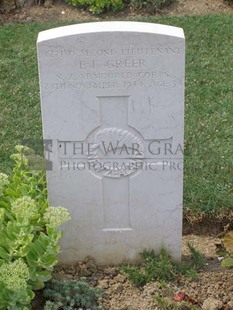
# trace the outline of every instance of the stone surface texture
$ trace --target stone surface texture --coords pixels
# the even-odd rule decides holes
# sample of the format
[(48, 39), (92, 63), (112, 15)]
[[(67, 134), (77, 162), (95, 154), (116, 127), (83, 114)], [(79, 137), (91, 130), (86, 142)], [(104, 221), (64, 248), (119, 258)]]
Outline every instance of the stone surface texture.
[(174, 27), (147, 23), (127, 22), (103, 22), (68, 26), (41, 32), (38, 37), (38, 56), (43, 126), (43, 136), (49, 145), (47, 154), (51, 163), (51, 170), (47, 171), (48, 192), (50, 204), (67, 207), (73, 220), (63, 226), (64, 231), (60, 261), (68, 264), (83, 259), (89, 255), (94, 257), (98, 264), (116, 264), (124, 260), (137, 261), (142, 250), (152, 248), (158, 251), (162, 247), (168, 248), (174, 260), (180, 260), (181, 255), (183, 176), (182, 166), (183, 158), (184, 78), (184, 57), (185, 53), (183, 29)]

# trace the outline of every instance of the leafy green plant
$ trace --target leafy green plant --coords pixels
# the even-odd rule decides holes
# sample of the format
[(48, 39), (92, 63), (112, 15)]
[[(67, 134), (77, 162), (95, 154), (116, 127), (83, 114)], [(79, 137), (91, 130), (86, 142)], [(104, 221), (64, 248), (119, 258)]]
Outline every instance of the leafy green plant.
[(124, 266), (122, 269), (123, 272), (127, 274), (132, 283), (137, 286), (142, 286), (149, 282), (156, 280), (165, 281), (169, 281), (174, 280), (175, 276), (173, 265), (171, 261), (169, 253), (165, 249), (161, 249), (160, 253), (157, 256), (153, 250), (145, 250), (140, 254), (143, 260), (143, 269), (139, 266)]
[(124, 6), (124, 4), (122, 0), (68, 0), (66, 1), (74, 6), (81, 7), (85, 9), (87, 9), (92, 13), (96, 14), (100, 14), (107, 11), (111, 11), (113, 12), (121, 10)]
[(159, 254), (155, 254), (154, 250), (144, 250), (141, 254), (143, 261), (142, 266), (122, 266), (122, 272), (126, 273), (131, 281), (135, 286), (142, 286), (149, 282), (154, 281), (163, 281), (167, 282), (176, 280), (179, 275), (181, 274), (192, 278), (196, 278), (198, 274), (197, 271), (204, 267), (204, 256), (195, 249), (192, 245), (188, 243), (188, 247), (191, 255), (190, 262), (183, 262), (179, 264), (172, 262), (169, 254), (167, 250), (163, 249), (162, 248)]
[(33, 152), (28, 148), (23, 146), (16, 146), (17, 153), (11, 156), (15, 163), (12, 176), (10, 177), (0, 172), (0, 279), (0, 309), (29, 309), (31, 300), (34, 296), (33, 290), (44, 288), (44, 282), (50, 280), (54, 264), (57, 264), (57, 255), (59, 251), (58, 242), (62, 234), (57, 228), (64, 222), (70, 219), (68, 212), (65, 208), (48, 206), (45, 176), (44, 171), (31, 171), (28, 166), (28, 160), (27, 156), (31, 157)]
[(142, 286), (149, 282), (156, 280), (165, 281), (169, 281), (174, 280), (175, 276), (174, 270), (169, 253), (165, 249), (161, 249), (159, 255), (155, 254), (154, 250), (144, 250), (141, 254), (143, 261), (143, 267), (137, 266), (123, 266), (122, 271), (127, 274), (132, 283), (137, 286)]
[(174, 0), (131, 0), (131, 2), (130, 3), (133, 8), (140, 9), (144, 9), (149, 12), (155, 12), (158, 10), (170, 5), (176, 1)]
[(222, 263), (220, 264), (224, 267), (231, 268), (233, 268), (233, 231), (231, 231), (226, 234), (223, 241), (224, 248), (225, 248), (227, 253), (227, 257), (223, 259)]
[(175, 279), (175, 274), (172, 262), (169, 253), (165, 249), (161, 249), (159, 255), (155, 255), (154, 251), (152, 250), (148, 251), (144, 251), (141, 255), (143, 259), (145, 262), (145, 272), (148, 276), (147, 278), (149, 282), (155, 280), (171, 281)]
[(43, 293), (47, 300), (44, 310), (57, 310), (62, 309), (66, 310), (79, 309), (82, 307), (82, 309), (89, 309), (93, 310), (102, 309), (102, 308), (98, 306), (103, 296), (103, 291), (99, 288), (93, 288), (88, 285), (83, 279), (79, 280), (80, 281), (75, 280), (69, 281), (60, 281), (54, 280), (47, 283)]
[(187, 245), (191, 255), (191, 258), (190, 265), (198, 271), (204, 267), (205, 265), (205, 259), (203, 254), (198, 251), (193, 247), (191, 243), (188, 242)]
[(142, 272), (138, 266), (123, 266), (121, 270), (122, 270), (122, 272), (126, 274), (131, 282), (137, 287), (141, 287), (145, 285), (145, 284), (149, 282), (149, 280), (146, 274)]

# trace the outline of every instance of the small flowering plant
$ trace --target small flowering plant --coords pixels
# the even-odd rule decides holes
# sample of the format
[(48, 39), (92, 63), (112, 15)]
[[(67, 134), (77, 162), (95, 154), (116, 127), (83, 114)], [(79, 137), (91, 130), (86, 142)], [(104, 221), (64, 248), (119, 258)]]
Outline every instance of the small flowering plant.
[(48, 205), (46, 184), (44, 171), (36, 171), (29, 170), (27, 155), (32, 155), (32, 151), (28, 148), (23, 146), (16, 146), (17, 153), (11, 156), (15, 163), (12, 176), (10, 177), (0, 172), (0, 289), (0, 309), (7, 309), (11, 310), (16, 309), (30, 309), (30, 303), (34, 296), (34, 291), (44, 287), (44, 282), (48, 281), (51, 277), (53, 267), (58, 261), (59, 246), (58, 243), (62, 233), (56, 229), (63, 223), (70, 219), (67, 209), (60, 207), (53, 207)]

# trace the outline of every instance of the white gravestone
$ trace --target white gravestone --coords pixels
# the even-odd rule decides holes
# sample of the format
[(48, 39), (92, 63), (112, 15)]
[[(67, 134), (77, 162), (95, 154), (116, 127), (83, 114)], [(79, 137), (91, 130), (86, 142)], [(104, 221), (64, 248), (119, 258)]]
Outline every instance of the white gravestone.
[(169, 250), (174, 260), (180, 261), (181, 253), (182, 219), (183, 157), (184, 79), (184, 36), (182, 28), (147, 23), (127, 22), (104, 22), (81, 24), (52, 29), (40, 33), (38, 39), (38, 54), (44, 139), (51, 142), (49, 157), (52, 167), (47, 173), (49, 200), (52, 205), (60, 205), (69, 209), (72, 219), (69, 223), (63, 226), (64, 232), (61, 246), (60, 263), (73, 263), (90, 255), (100, 264), (118, 263), (124, 260), (136, 261), (143, 249), (154, 249), (157, 253), (163, 246)]

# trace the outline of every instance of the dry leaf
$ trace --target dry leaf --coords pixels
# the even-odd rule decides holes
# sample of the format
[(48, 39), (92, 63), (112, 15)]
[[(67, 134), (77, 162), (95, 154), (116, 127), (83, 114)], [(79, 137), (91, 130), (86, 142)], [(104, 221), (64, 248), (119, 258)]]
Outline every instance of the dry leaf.
[(223, 242), (224, 246), (228, 252), (233, 252), (233, 231), (231, 231), (227, 233), (224, 238)]

